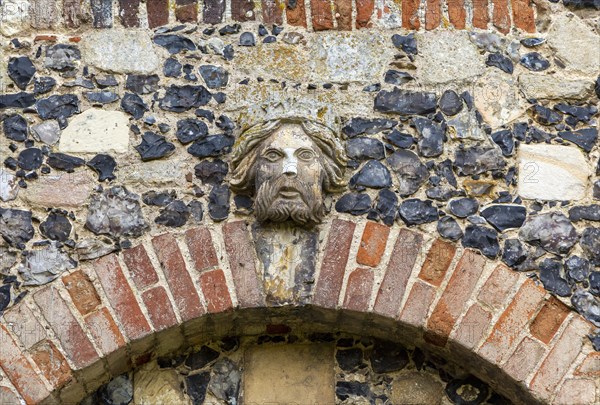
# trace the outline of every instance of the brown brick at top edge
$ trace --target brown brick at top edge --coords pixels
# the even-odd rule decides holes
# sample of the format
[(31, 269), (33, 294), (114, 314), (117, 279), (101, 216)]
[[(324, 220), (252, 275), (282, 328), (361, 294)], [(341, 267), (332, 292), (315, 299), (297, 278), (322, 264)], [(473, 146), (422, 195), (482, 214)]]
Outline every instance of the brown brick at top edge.
[(225, 0), (203, 0), (203, 22), (210, 24), (217, 24), (222, 22), (226, 4)]
[(530, 0), (512, 0), (512, 9), (514, 25), (518, 28), (530, 33), (532, 33), (536, 31), (535, 21), (534, 17), (533, 2)]
[(307, 22), (305, 6), (303, 0), (286, 0), (286, 13), (287, 23), (292, 26), (307, 27)]
[(139, 20), (138, 16), (140, 0), (119, 0), (119, 16), (121, 20), (122, 25), (127, 28), (130, 27), (139, 27)]
[(372, 18), (375, 6), (375, 0), (356, 0), (356, 26), (358, 29), (363, 28), (367, 28), (371, 27), (371, 18)]
[(449, 19), (453, 26), (457, 29), (464, 29), (466, 21), (466, 10), (464, 0), (447, 0), (448, 4), (448, 11)]
[(101, 302), (96, 290), (87, 276), (81, 269), (61, 278), (66, 288), (69, 293), (74, 304), (81, 314), (85, 315), (91, 312), (101, 304)]
[(532, 335), (548, 345), (560, 327), (570, 311), (568, 307), (564, 305), (561, 301), (552, 296), (546, 302), (530, 326), (530, 330)]
[(419, 0), (402, 0), (402, 27), (407, 29), (411, 29), (418, 30), (420, 27), (420, 23), (418, 13), (420, 2)]
[(334, 0), (334, 4), (336, 16), (337, 26), (338, 30), (352, 30), (352, 0)]
[(47, 340), (37, 345), (31, 352), (32, 359), (33, 359), (40, 369), (45, 377), (55, 389), (61, 387), (69, 381), (71, 380), (72, 376), (71, 370), (66, 360), (51, 341)]
[(509, 32), (511, 24), (509, 12), (508, 7), (508, 0), (493, 0), (493, 10), (492, 17), (493, 25), (501, 32), (505, 34)]
[(440, 286), (455, 255), (456, 247), (453, 243), (447, 242), (437, 238), (433, 243), (424, 262), (418, 277), (423, 280), (435, 286)]
[(63, 0), (63, 15), (66, 26), (70, 28), (76, 28), (80, 26), (82, 14), (81, 0)]
[(436, 28), (440, 25), (441, 19), (441, 12), (442, 14), (441, 5), (441, 0), (427, 0), (426, 4), (425, 23), (425, 27), (428, 31)]
[(473, 16), (472, 23), (475, 28), (487, 29), (490, 21), (488, 11), (488, 0), (473, 0)]
[(197, 0), (176, 0), (175, 16), (178, 22), (187, 23), (196, 23), (198, 20), (198, 7)]
[(186, 231), (185, 236), (186, 242), (196, 271), (200, 272), (212, 267), (218, 266), (218, 258), (213, 243), (212, 237), (208, 228), (202, 227), (200, 228), (196, 228)]
[(351, 222), (337, 219), (334, 219), (330, 228), (326, 246), (324, 252), (319, 276), (315, 290), (313, 301), (315, 304), (329, 308), (336, 308), (341, 289), (346, 266), (355, 228), (355, 224)]
[(328, 30), (333, 29), (333, 17), (330, 0), (310, 0), (311, 8), (313, 29), (316, 31)]
[(147, 6), (146, 4), (147, 11), (149, 28), (153, 29), (154, 28), (162, 26), (168, 24), (169, 20), (169, 0), (147, 0)]
[(231, 0), (231, 15), (234, 20), (239, 22), (252, 21), (256, 19), (254, 8), (254, 0)]
[(283, 0), (262, 0), (262, 19), (265, 24), (275, 24), (279, 25), (283, 24)]
[(361, 240), (356, 261), (360, 264), (372, 267), (376, 267), (380, 262), (386, 247), (390, 229), (388, 226), (372, 222), (367, 222)]

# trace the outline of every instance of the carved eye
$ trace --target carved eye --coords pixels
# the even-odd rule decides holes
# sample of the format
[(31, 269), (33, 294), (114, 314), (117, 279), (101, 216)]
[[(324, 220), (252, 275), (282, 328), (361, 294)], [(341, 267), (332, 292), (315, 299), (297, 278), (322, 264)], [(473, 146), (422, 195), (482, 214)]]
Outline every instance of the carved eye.
[(273, 150), (269, 150), (271, 151), (268, 151), (263, 155), (265, 159), (270, 160), (268, 161), (274, 162), (280, 159), (282, 155), (277, 151)]
[(303, 150), (297, 155), (299, 159), (306, 161), (312, 160), (315, 156), (314, 152), (309, 150)]

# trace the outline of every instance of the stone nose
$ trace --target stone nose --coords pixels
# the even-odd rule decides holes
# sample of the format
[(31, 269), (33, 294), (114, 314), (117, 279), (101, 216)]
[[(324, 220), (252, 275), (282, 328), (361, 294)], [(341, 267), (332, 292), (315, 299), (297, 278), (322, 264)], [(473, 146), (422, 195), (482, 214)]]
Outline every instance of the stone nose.
[(284, 151), (285, 156), (283, 160), (283, 165), (282, 170), (283, 174), (287, 175), (291, 177), (297, 175), (297, 167), (298, 161), (294, 154), (294, 149), (289, 148), (289, 149), (285, 148)]

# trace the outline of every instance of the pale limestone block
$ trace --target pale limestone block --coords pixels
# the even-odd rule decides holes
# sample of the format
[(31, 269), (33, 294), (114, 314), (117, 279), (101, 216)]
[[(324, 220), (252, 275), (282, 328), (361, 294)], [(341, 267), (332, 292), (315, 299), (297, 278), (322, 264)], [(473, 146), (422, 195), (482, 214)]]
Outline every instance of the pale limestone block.
[(179, 404), (188, 404), (180, 385), (177, 372), (172, 370), (140, 369), (134, 373), (134, 404), (141, 404), (166, 405)]
[(593, 28), (587, 24), (574, 14), (560, 14), (556, 16), (548, 32), (547, 39), (548, 45), (556, 52), (556, 56), (566, 64), (566, 70), (570, 70), (593, 76), (597, 76), (600, 69), (600, 36), (594, 32)]
[(593, 90), (594, 84), (593, 80), (567, 76), (530, 73), (524, 73), (519, 76), (519, 85), (526, 98), (542, 100), (549, 99), (557, 99), (582, 100), (588, 98)]
[(527, 107), (525, 101), (520, 94), (516, 81), (512, 76), (503, 73), (497, 70), (490, 71), (476, 82), (473, 96), (475, 105), (481, 114), (484, 120), (494, 129), (507, 124), (521, 117)]
[(59, 148), (60, 152), (69, 153), (106, 153), (110, 152), (125, 153), (128, 151), (129, 139), (129, 123), (128, 116), (122, 112), (114, 111), (108, 111), (97, 109), (89, 109), (74, 118), (63, 132), (60, 139)]

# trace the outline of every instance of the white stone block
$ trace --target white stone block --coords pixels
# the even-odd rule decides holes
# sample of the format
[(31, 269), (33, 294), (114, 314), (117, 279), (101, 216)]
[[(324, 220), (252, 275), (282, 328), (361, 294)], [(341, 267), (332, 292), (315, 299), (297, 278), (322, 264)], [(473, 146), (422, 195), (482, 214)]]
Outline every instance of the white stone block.
[(89, 109), (74, 118), (63, 132), (60, 139), (59, 148), (60, 152), (69, 153), (106, 153), (110, 152), (125, 153), (128, 151), (129, 139), (129, 123), (128, 116), (124, 113), (116, 111), (108, 111), (97, 109)]

